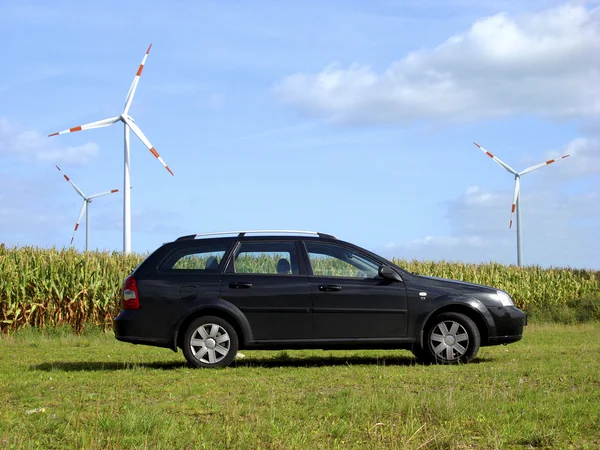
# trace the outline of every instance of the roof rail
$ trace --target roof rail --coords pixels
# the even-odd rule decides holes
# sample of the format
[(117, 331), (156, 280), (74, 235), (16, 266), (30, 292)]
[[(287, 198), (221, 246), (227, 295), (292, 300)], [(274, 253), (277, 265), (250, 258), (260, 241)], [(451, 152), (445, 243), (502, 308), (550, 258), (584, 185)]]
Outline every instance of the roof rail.
[(188, 235), (179, 237), (176, 241), (189, 240), (205, 237), (227, 235), (237, 235), (237, 237), (242, 237), (248, 234), (305, 234), (317, 236), (322, 238), (337, 239), (337, 237), (333, 235), (325, 233), (311, 231), (291, 230), (241, 230), (239, 231), (232, 231), (216, 232), (196, 234)]

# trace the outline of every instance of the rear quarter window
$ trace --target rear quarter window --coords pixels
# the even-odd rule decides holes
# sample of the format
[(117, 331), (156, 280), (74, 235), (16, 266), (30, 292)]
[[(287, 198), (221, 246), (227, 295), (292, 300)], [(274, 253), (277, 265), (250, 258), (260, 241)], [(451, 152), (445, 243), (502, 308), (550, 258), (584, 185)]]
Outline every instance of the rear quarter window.
[(215, 273), (219, 271), (223, 258), (229, 247), (229, 243), (223, 243), (202, 247), (184, 248), (175, 250), (168, 255), (159, 266), (159, 272), (182, 273), (192, 272), (199, 273)]

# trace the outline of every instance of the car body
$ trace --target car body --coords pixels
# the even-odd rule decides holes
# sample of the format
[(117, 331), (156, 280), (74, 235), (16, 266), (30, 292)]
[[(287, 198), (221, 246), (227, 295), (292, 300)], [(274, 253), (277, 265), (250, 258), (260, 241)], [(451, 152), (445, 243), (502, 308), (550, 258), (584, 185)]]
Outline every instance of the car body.
[(162, 246), (147, 257), (124, 282), (122, 308), (113, 325), (116, 338), (121, 341), (182, 350), (189, 363), (196, 367), (221, 367), (231, 363), (239, 349), (343, 349), (390, 348), (411, 350), (421, 361), (451, 364), (473, 360), (480, 346), (507, 344), (521, 340), (526, 317), (507, 293), (492, 287), (413, 274), (374, 253), (324, 233), (275, 230), (228, 232), (184, 236)]

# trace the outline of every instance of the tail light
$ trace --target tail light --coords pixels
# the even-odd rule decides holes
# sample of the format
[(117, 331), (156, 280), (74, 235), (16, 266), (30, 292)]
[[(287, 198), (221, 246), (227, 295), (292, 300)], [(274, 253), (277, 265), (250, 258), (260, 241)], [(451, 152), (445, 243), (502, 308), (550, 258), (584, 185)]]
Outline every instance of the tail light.
[(136, 279), (132, 276), (129, 276), (125, 281), (123, 285), (122, 305), (122, 309), (127, 310), (132, 310), (139, 309), (139, 298)]

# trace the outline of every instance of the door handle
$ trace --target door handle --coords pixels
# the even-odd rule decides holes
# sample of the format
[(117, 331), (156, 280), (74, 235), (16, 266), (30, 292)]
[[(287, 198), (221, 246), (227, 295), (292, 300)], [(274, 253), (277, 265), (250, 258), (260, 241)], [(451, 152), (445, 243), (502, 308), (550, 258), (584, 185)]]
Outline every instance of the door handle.
[(342, 289), (342, 287), (338, 285), (323, 284), (325, 285), (320, 285), (319, 288), (320, 291), (341, 291)]
[(234, 289), (245, 289), (250, 288), (252, 287), (252, 283), (244, 282), (230, 282), (228, 286), (229, 288)]

